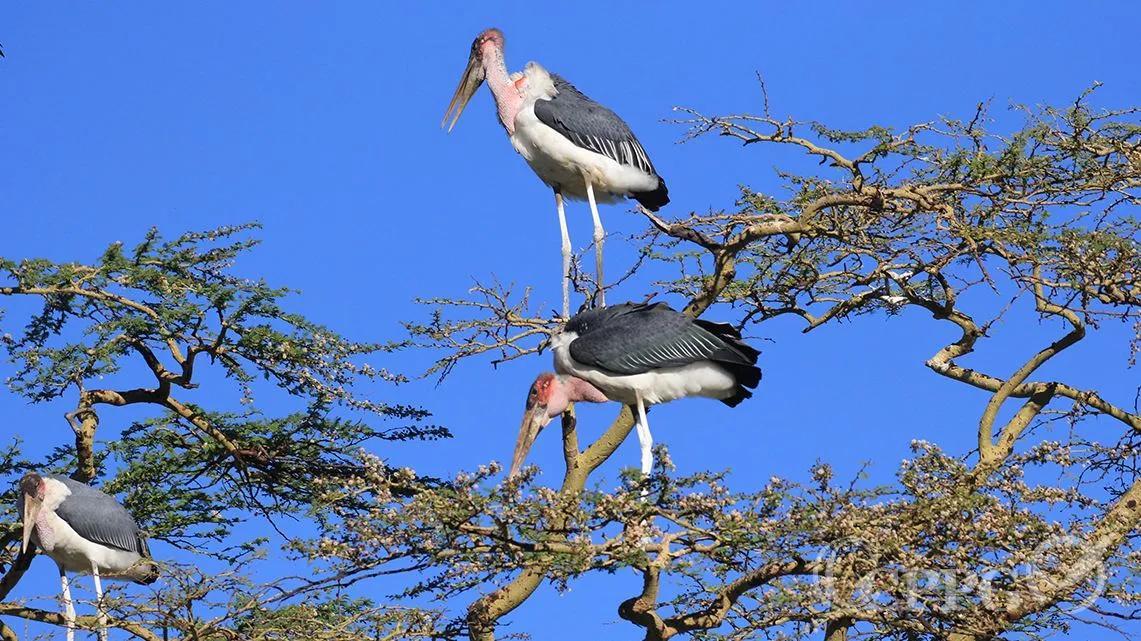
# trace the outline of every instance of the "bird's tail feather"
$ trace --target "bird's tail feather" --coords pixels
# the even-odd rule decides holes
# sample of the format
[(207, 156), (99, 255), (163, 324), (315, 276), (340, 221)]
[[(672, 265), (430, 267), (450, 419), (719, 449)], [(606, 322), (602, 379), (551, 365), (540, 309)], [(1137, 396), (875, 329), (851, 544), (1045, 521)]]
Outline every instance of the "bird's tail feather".
[(631, 193), (631, 196), (647, 209), (654, 213), (669, 202), (668, 190), (664, 181), (659, 176), (657, 188), (652, 191)]
[(723, 403), (730, 407), (735, 407), (746, 399), (750, 398), (752, 396), (752, 392), (742, 386), (738, 385), (733, 395), (727, 398), (720, 399)]
[(722, 361), (715, 361), (728, 371), (734, 378), (737, 384), (750, 389), (755, 388), (759, 385), (763, 374), (758, 366)]
[(161, 575), (161, 569), (158, 563), (151, 559), (144, 557), (125, 570), (113, 573), (101, 570), (100, 574), (105, 578), (129, 581), (143, 585), (149, 585), (155, 582)]
[[(725, 357), (714, 360), (732, 374), (739, 385), (748, 388), (755, 388), (759, 383), (762, 377), (761, 371), (755, 364), (761, 352), (743, 341), (739, 331), (731, 324), (713, 322), (696, 318), (695, 323), (718, 338), (732, 348), (732, 353), (726, 352)], [(739, 395), (733, 397), (735, 399), (734, 405), (749, 397), (747, 393), (743, 396)]]

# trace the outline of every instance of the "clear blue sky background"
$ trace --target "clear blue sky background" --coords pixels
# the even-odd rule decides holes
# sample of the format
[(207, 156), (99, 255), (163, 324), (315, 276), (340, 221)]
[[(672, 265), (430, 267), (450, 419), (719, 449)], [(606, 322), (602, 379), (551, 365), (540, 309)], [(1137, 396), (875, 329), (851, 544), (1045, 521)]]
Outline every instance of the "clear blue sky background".
[[(493, 25), (505, 31), (510, 69), (536, 59), (629, 121), (671, 187), (670, 216), (732, 204), (739, 183), (775, 190), (772, 166), (794, 158), (773, 148), (741, 148), (714, 138), (678, 146), (682, 128), (662, 122), (677, 104), (720, 113), (760, 110), (755, 71), (764, 73), (774, 114), (821, 120), (835, 127), (902, 126), (944, 115), (969, 116), (978, 101), (994, 98), (999, 127), (1019, 122), (1004, 107), (1011, 102), (1066, 103), (1095, 79), (1105, 83), (1095, 102), (1105, 106), (1136, 104), (1141, 93), (1135, 45), (1141, 4), (1121, 2), (654, 3), (303, 3), (130, 3), (4, 4), (0, 12), (0, 187), (0, 256), (90, 260), (111, 241), (134, 242), (153, 224), (170, 234), (259, 219), (266, 243), (239, 269), (303, 291), (294, 308), (357, 339), (400, 339), (399, 320), (425, 318), (413, 296), (462, 294), (475, 277), (531, 285), (552, 310), (559, 297), (558, 235), (550, 193), (515, 154), (496, 121), (487, 90), (476, 96), (454, 134), (442, 134), (438, 125), (476, 32)], [(912, 438), (928, 439), (959, 453), (969, 451), (983, 396), (929, 374), (922, 362), (954, 334), (917, 313), (889, 319), (875, 316), (803, 336), (792, 319), (757, 328), (766, 377), (756, 397), (733, 412), (713, 402), (687, 401), (654, 411), (654, 434), (669, 446), (681, 471), (730, 467), (736, 487), (754, 489), (772, 474), (798, 478), (818, 458), (834, 462), (841, 476), (872, 460), (874, 478), (887, 481)], [(451, 442), (403, 446), (388, 453), (394, 462), (441, 474), (509, 457), (527, 383), (548, 364), (545, 356), (492, 370), (486, 362), (467, 363), (439, 388), (426, 381), (376, 392), (384, 398), (425, 405), (457, 435)], [(538, 638), (635, 638), (635, 630), (617, 619), (615, 606), (639, 587), (635, 574), (584, 580), (563, 596), (546, 587), (511, 618), (515, 630), (528, 630), (540, 618), (563, 634)], [(1138, 376), (1125, 368), (1127, 327), (1109, 327), (1052, 368), (1079, 386), (1099, 386), (1107, 398), (1131, 405)], [(69, 438), (62, 405), (36, 408), (0, 393), (0, 434), (22, 433), (34, 453)], [(1058, 333), (1048, 323), (997, 335), (970, 364), (1004, 372)], [(643, 230), (643, 221), (620, 205), (602, 211), (609, 232), (608, 264), (613, 275), (633, 258), (625, 236)], [(54, 568), (40, 560), (18, 596), (55, 590)], [(532, 456), (557, 483), (557, 438), (547, 433)], [(573, 202), (569, 211), (572, 238), (581, 249), (591, 235), (586, 205)], [(393, 356), (387, 367), (410, 372), (424, 368), (429, 354)], [(606, 470), (637, 464), (636, 443), (630, 440)], [(645, 288), (635, 282), (617, 296), (640, 300)], [(613, 413), (589, 411), (588, 433)], [(104, 430), (122, 427), (108, 412)]]

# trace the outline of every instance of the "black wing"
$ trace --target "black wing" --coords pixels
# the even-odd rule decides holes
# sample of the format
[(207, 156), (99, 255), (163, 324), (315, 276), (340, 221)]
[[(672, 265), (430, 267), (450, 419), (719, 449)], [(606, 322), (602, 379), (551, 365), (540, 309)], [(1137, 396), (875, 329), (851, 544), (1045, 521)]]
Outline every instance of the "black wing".
[(100, 544), (130, 552), (134, 552), (149, 559), (150, 554), (134, 520), (126, 509), (112, 497), (94, 488), (61, 475), (52, 475), (49, 477), (64, 483), (72, 493), (56, 508), (56, 513), (65, 521), (82, 537)]
[(534, 111), (539, 120), (579, 146), (606, 156), (621, 164), (632, 166), (651, 175), (657, 175), (654, 167), (644, 149), (627, 124), (614, 112), (589, 98), (560, 76), (552, 73), (551, 78), (558, 92), (554, 98), (547, 100), (541, 99), (535, 102)]
[(755, 365), (759, 352), (742, 341), (738, 332), (728, 325), (693, 319), (675, 311), (663, 303), (653, 305), (626, 304), (585, 312), (568, 322), (567, 330), (580, 334), (569, 346), (570, 354), (576, 361), (620, 375), (637, 374), (660, 368), (686, 365), (702, 361), (712, 361), (724, 366), (746, 387), (755, 387), (760, 379), (760, 371)]

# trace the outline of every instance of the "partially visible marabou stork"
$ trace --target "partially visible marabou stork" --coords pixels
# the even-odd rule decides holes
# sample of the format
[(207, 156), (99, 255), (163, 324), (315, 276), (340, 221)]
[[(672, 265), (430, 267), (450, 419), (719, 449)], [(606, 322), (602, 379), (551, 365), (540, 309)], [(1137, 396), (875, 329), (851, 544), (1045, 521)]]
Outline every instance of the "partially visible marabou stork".
[(570, 83), (533, 62), (527, 64), (522, 73), (508, 74), (504, 59), (504, 36), (498, 29), (490, 28), (479, 34), (472, 45), (468, 63), (441, 124), (452, 130), (469, 100), (486, 79), (496, 104), (499, 118), (517, 152), (521, 154), (542, 181), (554, 190), (562, 240), (563, 278), (563, 317), (569, 317), (569, 276), (572, 251), (562, 198), (584, 199), (589, 202), (593, 218), (599, 305), (605, 305), (602, 251), (604, 232), (597, 207), (598, 202), (615, 202), (628, 197), (635, 199), (649, 210), (656, 211), (669, 202), (667, 189), (642, 146), (626, 123), (612, 111), (582, 94)]
[(731, 325), (690, 318), (663, 304), (623, 304), (584, 311), (570, 319), (561, 333), (551, 339), (557, 375), (544, 372), (532, 384), (509, 475), (516, 474), (539, 432), (572, 401), (599, 402), (618, 401), (635, 407), (643, 474), (649, 474), (652, 466), (651, 441), (645, 406), (693, 396), (717, 399), (733, 408), (750, 396), (762, 377), (756, 363), (760, 352), (743, 342), (739, 332)]
[(158, 579), (159, 571), (157, 564), (152, 561), (147, 545), (131, 515), (112, 497), (87, 485), (59, 475), (41, 475), (30, 472), (20, 480), (20, 499), (18, 509), (23, 525), (22, 551), (26, 552), (33, 542), (57, 563), (60, 572), (63, 602), (68, 641), (74, 640), (75, 614), (67, 573), (93, 574), (100, 625), (99, 638), (103, 641), (107, 638), (105, 617), (102, 607), (101, 578), (127, 580), (147, 585)]

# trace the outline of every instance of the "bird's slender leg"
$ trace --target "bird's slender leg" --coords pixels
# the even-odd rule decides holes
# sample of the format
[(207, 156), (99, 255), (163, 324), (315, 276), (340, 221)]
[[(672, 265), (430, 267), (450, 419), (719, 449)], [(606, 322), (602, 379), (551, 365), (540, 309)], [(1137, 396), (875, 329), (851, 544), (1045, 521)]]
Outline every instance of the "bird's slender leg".
[(75, 633), (75, 611), (72, 599), (68, 578), (65, 571), (61, 565), (60, 571), (62, 594), (62, 599), (64, 611), (64, 617), (66, 629), (66, 637), (67, 641), (74, 641)]
[(596, 253), (596, 270), (598, 289), (598, 297), (597, 302), (599, 306), (605, 306), (605, 298), (603, 268), (603, 253), (604, 231), (598, 211), (592, 184), (590, 180), (586, 178), (586, 191), (593, 218), (594, 230), (594, 241)]
[(98, 634), (99, 641), (107, 641), (106, 616), (103, 607), (103, 592), (101, 586), (101, 581), (97, 565), (92, 562), (92, 573), (94, 586), (96, 597), (96, 609), (99, 629)]
[(643, 475), (647, 476), (651, 473), (652, 465), (652, 448), (653, 442), (648, 423), (646, 414), (644, 401), (640, 392), (636, 392), (637, 420), (636, 426), (641, 450), (641, 470)]
[(556, 189), (555, 195), (560, 227), (562, 243), (562, 311), (563, 319), (569, 319), (570, 303), (569, 293), (570, 285), (570, 274), (572, 250), (565, 214), (563, 197), (560, 190)]

